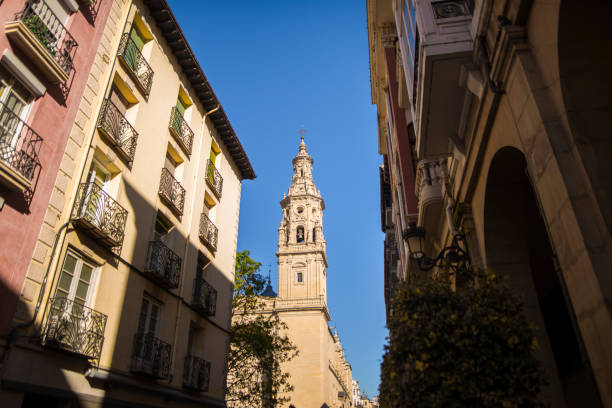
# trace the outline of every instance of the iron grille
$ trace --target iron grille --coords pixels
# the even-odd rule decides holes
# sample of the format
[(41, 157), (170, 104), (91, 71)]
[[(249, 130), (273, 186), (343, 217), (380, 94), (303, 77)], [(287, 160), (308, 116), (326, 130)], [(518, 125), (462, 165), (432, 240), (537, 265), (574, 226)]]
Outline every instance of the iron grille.
[(162, 341), (149, 333), (137, 333), (134, 338), (134, 347), (132, 357), (131, 372), (139, 373), (161, 379), (167, 379), (169, 375), (171, 356), (171, 345)]
[(108, 99), (105, 99), (97, 123), (97, 127), (102, 134), (106, 136), (119, 151), (129, 165), (133, 162), (137, 143), (138, 134), (114, 103)]
[(196, 356), (188, 355), (185, 359), (183, 377), (183, 387), (185, 388), (202, 392), (208, 392), (210, 379), (211, 363)]
[(128, 212), (99, 186), (93, 183), (82, 183), (79, 187), (72, 215), (72, 219), (76, 221), (96, 238), (106, 245), (113, 247), (121, 247), (124, 236), (124, 230)]
[(206, 180), (208, 185), (209, 185), (213, 192), (219, 200), (221, 198), (223, 183), (223, 179), (220, 173), (216, 168), (213, 162), (209, 158), (207, 166), (207, 173)]
[(163, 287), (171, 289), (179, 287), (179, 283), (182, 261), (180, 257), (173, 251), (160, 241), (151, 241), (149, 246), (145, 271), (150, 277)]
[(216, 314), (217, 290), (202, 278), (196, 278), (194, 281), (193, 300), (192, 305), (206, 316), (213, 316)]
[(171, 115), (169, 125), (169, 129), (184, 150), (187, 154), (191, 154), (194, 133), (185, 120), (180, 112), (174, 106), (171, 111)]
[(50, 308), (42, 338), (42, 344), (49, 346), (56, 347), (91, 359), (98, 360), (101, 354), (104, 338), (104, 334), (107, 316), (93, 309), (86, 307), (79, 303), (65, 298), (53, 298), (49, 301)]
[(151, 87), (152, 85), (153, 71), (136, 44), (130, 37), (129, 33), (124, 33), (121, 38), (118, 54), (136, 79), (138, 85), (143, 93), (147, 96), (150, 94)]
[(178, 182), (167, 168), (162, 168), (159, 192), (160, 197), (166, 201), (166, 202), (177, 214), (182, 215), (184, 207), (185, 193), (185, 189), (181, 186), (180, 182)]
[(39, 135), (28, 126), (7, 106), (0, 101), (0, 158), (12, 168), (29, 181), (32, 181), (36, 170), (40, 165), (39, 158), (39, 154), (43, 140)]
[(218, 235), (218, 229), (207, 216), (204, 212), (201, 215), (200, 223), (199, 236), (202, 241), (212, 249), (216, 251), (217, 247)]
[(68, 76), (73, 67), (73, 61), (78, 45), (70, 33), (61, 22), (45, 1), (34, 0), (27, 2), (23, 11), (15, 15), (15, 19), (22, 22), (32, 33), (38, 40), (44, 48), (53, 58)]

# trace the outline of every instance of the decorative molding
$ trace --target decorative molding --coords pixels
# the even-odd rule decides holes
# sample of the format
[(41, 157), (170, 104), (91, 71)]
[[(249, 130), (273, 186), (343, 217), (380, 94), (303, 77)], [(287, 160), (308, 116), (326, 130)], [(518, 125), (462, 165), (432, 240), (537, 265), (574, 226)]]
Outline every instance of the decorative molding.
[(21, 84), (25, 86), (32, 95), (37, 98), (44, 95), (46, 91), (46, 87), (11, 50), (7, 48), (0, 59), (0, 64), (8, 70), (12, 75), (18, 79)]
[(385, 48), (395, 48), (395, 44), (397, 39), (397, 32), (394, 24), (389, 22), (383, 23), (380, 27), (382, 43)]
[(457, 17), (467, 16), (471, 15), (470, 9), (467, 4), (468, 3), (464, 0), (460, 1), (442, 1), (431, 4), (433, 9), (434, 15), (436, 19), (443, 19)]

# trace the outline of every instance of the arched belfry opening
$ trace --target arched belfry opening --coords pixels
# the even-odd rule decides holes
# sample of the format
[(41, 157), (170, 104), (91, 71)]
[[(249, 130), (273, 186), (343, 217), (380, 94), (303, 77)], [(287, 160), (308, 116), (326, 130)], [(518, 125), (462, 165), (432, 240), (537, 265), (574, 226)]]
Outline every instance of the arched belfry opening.
[(304, 228), (303, 226), (298, 226), (296, 230), (296, 242), (298, 243), (302, 243), (305, 241), (305, 237)]
[(601, 403), (588, 358), (583, 350), (581, 340), (563, 278), (550, 242), (546, 227), (527, 173), (525, 156), (516, 148), (506, 147), (498, 151), (492, 160), (487, 181), (484, 214), (485, 245), (487, 267), (492, 268), (496, 274), (505, 276), (510, 287), (522, 299), (528, 320), (534, 325), (540, 347), (536, 354), (548, 377), (549, 385), (542, 390), (542, 399), (556, 407), (600, 407)]

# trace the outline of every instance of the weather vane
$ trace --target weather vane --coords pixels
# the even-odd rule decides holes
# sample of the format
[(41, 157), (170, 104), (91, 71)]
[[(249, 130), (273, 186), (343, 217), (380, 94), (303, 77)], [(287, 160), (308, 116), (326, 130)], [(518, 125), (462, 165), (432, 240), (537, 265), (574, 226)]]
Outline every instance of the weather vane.
[(307, 132), (307, 130), (305, 129), (303, 125), (302, 125), (300, 129), (299, 129), (297, 133), (299, 133), (301, 136), (301, 140), (303, 143), (304, 139), (304, 136)]

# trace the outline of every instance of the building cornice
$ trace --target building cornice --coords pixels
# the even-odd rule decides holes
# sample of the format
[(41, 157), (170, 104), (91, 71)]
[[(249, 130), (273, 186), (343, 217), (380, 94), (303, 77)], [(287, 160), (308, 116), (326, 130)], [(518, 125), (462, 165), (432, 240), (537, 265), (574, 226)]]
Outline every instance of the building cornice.
[(144, 4), (148, 7), (150, 12), (166, 41), (168, 45), (172, 50), (185, 75), (206, 111), (211, 111), (218, 107), (219, 108), (208, 116), (211, 120), (215, 128), (239, 170), (241, 175), (241, 179), (254, 179), (256, 176), (247, 155), (236, 134), (225, 112), (206, 77), (200, 65), (182, 31), (166, 0), (143, 0)]

